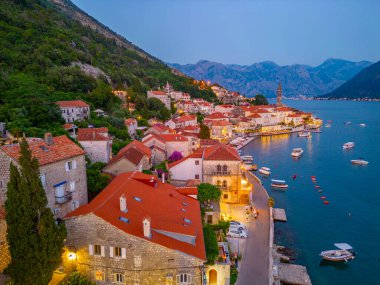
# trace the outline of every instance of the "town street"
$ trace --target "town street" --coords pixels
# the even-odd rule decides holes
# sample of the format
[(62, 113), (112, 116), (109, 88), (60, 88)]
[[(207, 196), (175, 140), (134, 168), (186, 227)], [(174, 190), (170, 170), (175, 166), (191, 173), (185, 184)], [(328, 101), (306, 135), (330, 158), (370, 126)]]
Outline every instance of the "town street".
[(259, 214), (258, 219), (250, 218), (248, 230), (248, 237), (245, 242), (246, 243), (243, 251), (242, 260), (239, 265), (239, 273), (236, 285), (269, 285), (269, 245), (270, 225), (268, 201), (268, 196), (263, 186), (255, 179), (251, 173), (247, 173), (246, 175), (249, 181), (253, 186), (253, 204), (258, 210)]

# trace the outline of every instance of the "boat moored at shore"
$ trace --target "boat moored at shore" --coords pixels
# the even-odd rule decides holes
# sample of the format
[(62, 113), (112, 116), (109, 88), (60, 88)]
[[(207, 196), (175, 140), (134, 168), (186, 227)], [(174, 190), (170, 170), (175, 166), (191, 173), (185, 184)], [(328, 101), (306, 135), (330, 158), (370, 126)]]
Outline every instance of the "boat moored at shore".
[(309, 132), (302, 132), (298, 134), (298, 137), (311, 137), (311, 133)]
[(355, 144), (354, 142), (348, 142), (344, 144), (343, 145), (343, 149), (349, 149), (354, 148)]
[(365, 165), (369, 164), (369, 162), (365, 160), (361, 159), (353, 159), (355, 160), (351, 160), (352, 165), (353, 164), (360, 165)]
[(271, 175), (271, 169), (267, 167), (262, 167), (259, 169), (259, 173), (264, 174), (262, 175), (267, 175), (267, 176)]
[(288, 183), (287, 185), (285, 180), (280, 180), (272, 179), (271, 182), (271, 187), (274, 188), (283, 189), (287, 189), (288, 187)]

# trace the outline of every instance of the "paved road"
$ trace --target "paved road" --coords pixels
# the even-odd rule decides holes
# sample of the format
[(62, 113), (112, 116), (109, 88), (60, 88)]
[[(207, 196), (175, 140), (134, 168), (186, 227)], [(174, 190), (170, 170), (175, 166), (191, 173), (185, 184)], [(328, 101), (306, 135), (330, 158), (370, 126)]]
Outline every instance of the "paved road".
[(236, 285), (269, 285), (269, 245), (270, 225), (268, 201), (267, 193), (261, 184), (254, 179), (252, 175), (247, 174), (247, 179), (254, 185), (253, 198), (253, 204), (259, 210), (259, 215), (257, 219), (251, 218), (249, 223), (248, 236), (243, 253), (243, 257), (241, 262), (239, 265), (239, 273)]

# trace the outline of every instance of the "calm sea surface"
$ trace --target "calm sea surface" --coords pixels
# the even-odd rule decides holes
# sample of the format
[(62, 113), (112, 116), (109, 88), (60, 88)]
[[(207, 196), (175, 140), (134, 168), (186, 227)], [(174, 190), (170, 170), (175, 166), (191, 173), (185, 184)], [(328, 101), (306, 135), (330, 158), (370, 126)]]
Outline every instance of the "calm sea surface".
[[(314, 285), (335, 284), (380, 284), (380, 151), (380, 103), (376, 102), (314, 101), (286, 101), (285, 104), (312, 113), (326, 121), (331, 120), (331, 128), (322, 127), (322, 133), (313, 133), (311, 138), (300, 138), (295, 135), (286, 135), (257, 138), (242, 150), (242, 154), (253, 154), (256, 165), (270, 167), (272, 171), (271, 179), (282, 179), (287, 180), (289, 187), (287, 191), (275, 190), (270, 189), (270, 179), (262, 179), (269, 193), (275, 200), (275, 207), (286, 208), (288, 223), (276, 223), (275, 229), (276, 243), (295, 249), (296, 263), (306, 266)], [(335, 242), (345, 242), (354, 247), (358, 257), (348, 263), (339, 265), (322, 263), (318, 254), (323, 250), (332, 249)], [(303, 156), (297, 160), (291, 158), (290, 153), (294, 147), (302, 147), (304, 151)], [(351, 164), (350, 159), (363, 158), (371, 162), (366, 166), (356, 166)], [(351, 150), (342, 150), (342, 144), (353, 140), (357, 146)], [(330, 204), (324, 205), (319, 197), (324, 195)], [(313, 184), (310, 177), (315, 175), (318, 183)], [(319, 194), (314, 185), (319, 185), (323, 192)], [(345, 121), (351, 121), (352, 125), (345, 125)], [(359, 123), (365, 123), (366, 127), (360, 127)], [(293, 174), (297, 174), (297, 178), (292, 180)]]

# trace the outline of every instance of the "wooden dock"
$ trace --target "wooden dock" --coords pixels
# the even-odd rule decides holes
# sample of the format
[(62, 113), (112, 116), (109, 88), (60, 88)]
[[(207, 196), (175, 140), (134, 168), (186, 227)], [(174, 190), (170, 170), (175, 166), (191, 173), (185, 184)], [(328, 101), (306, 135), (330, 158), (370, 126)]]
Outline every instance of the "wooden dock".
[(284, 209), (278, 208), (273, 208), (273, 217), (274, 221), (287, 222), (287, 219), (286, 214)]

